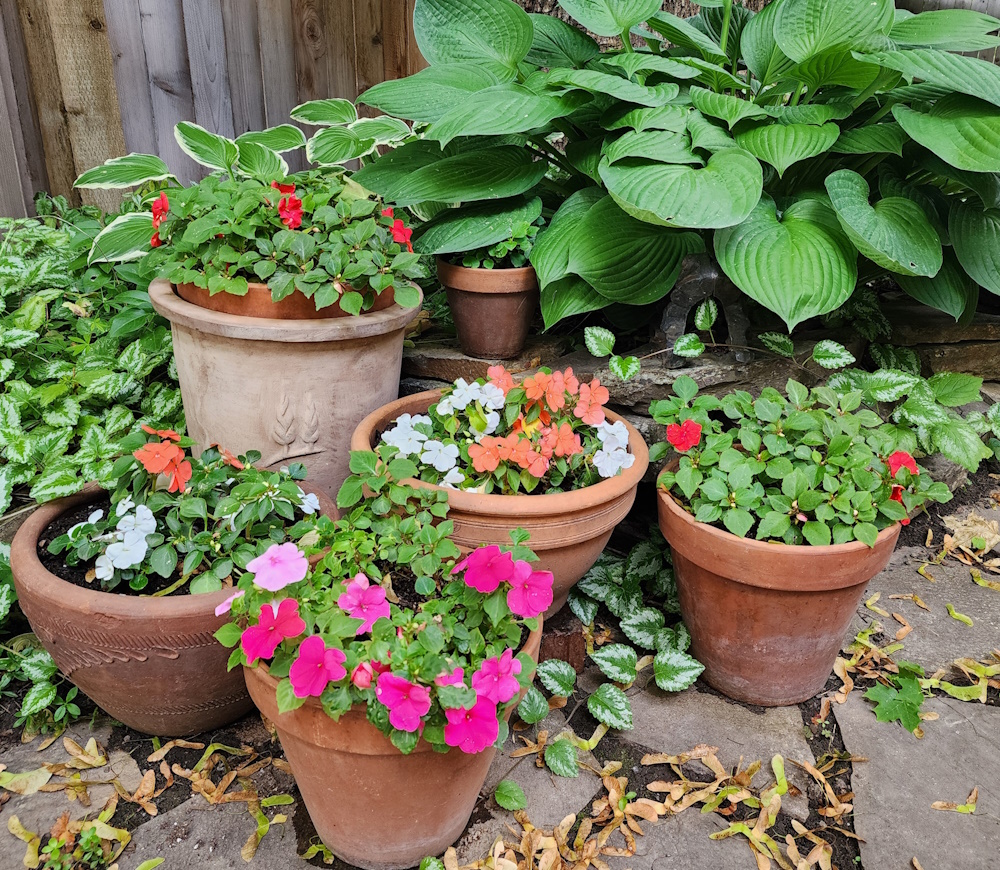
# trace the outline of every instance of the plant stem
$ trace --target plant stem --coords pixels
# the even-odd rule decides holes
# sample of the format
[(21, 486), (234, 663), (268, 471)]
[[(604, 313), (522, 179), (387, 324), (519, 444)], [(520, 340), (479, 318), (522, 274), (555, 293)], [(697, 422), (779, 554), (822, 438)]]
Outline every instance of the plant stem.
[(724, 0), (724, 14), (723, 23), (720, 41), (720, 47), (723, 53), (726, 53), (729, 31), (731, 24), (733, 0)]
[(565, 160), (561, 154), (550, 146), (543, 140), (539, 142), (539, 137), (535, 137), (530, 140), (536, 147), (526, 146), (528, 150), (545, 159), (572, 175), (580, 174)]
[(797, 106), (802, 96), (803, 84), (802, 82), (797, 82), (795, 91), (792, 98), (790, 102), (790, 106)]
[[(705, 344), (705, 348), (720, 348), (732, 350), (745, 350), (755, 352), (762, 352), (767, 353), (778, 359), (786, 360), (811, 375), (812, 373), (808, 368), (793, 357), (787, 357), (781, 354), (776, 353), (766, 348), (762, 348), (713, 342)], [(674, 352), (672, 347), (656, 351), (639, 358), (640, 362), (654, 357), (660, 355)]]
[(621, 35), (623, 45), (627, 53), (635, 53), (635, 50), (631, 43), (630, 36), (630, 29), (626, 28)]

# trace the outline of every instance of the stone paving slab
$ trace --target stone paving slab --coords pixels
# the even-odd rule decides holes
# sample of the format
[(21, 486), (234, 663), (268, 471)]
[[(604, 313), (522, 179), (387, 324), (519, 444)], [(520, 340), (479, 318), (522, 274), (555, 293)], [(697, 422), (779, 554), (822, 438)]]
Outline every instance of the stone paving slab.
[(615, 870), (756, 870), (756, 862), (744, 838), (733, 837), (718, 841), (709, 840), (710, 835), (728, 826), (716, 814), (703, 814), (693, 808), (681, 814), (661, 820), (658, 824), (642, 824), (646, 835), (636, 838), (636, 854), (629, 858), (609, 858), (608, 863)]
[[(869, 760), (855, 765), (852, 779), (855, 829), (864, 842), (860, 847), (864, 870), (912, 870), (911, 859), (916, 856), (925, 870), (994, 870), (1000, 861), (1000, 709), (942, 698), (925, 701), (924, 710), (939, 713), (940, 719), (924, 723), (925, 737), (920, 741), (896, 723), (877, 723), (869, 703), (854, 691), (844, 705), (834, 705), (834, 712), (848, 750)], [(976, 813), (969, 815), (931, 809), (935, 800), (962, 804), (976, 785), (980, 789)]]

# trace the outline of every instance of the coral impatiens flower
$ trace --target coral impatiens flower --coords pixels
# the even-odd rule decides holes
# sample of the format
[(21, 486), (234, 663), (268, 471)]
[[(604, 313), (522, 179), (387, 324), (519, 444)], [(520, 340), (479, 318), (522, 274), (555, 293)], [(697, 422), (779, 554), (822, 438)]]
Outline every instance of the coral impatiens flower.
[(391, 613), (385, 590), (380, 586), (371, 584), (368, 577), (362, 573), (358, 573), (347, 587), (346, 591), (339, 596), (337, 603), (351, 618), (362, 620), (362, 624), (356, 629), (356, 635), (368, 633), (379, 618), (390, 618)]
[(394, 219), (394, 209), (391, 207), (385, 207), (381, 212), (382, 216), (390, 219)]
[(524, 618), (534, 618), (545, 612), (553, 602), (553, 573), (548, 571), (535, 571), (529, 562), (519, 561), (514, 565), (514, 574), (510, 581), (511, 587), (507, 595), (507, 603), (513, 613)]
[(317, 635), (313, 635), (306, 638), (299, 647), (298, 656), (290, 667), (289, 676), (294, 695), (298, 698), (317, 697), (321, 695), (329, 683), (339, 681), (347, 675), (343, 664), (347, 657), (341, 649), (327, 648), (322, 638)]
[(513, 650), (507, 649), (501, 656), (485, 660), (478, 671), (472, 676), (472, 687), (480, 697), (484, 697), (494, 704), (505, 704), (516, 696), (520, 690), (520, 685), (516, 677), (522, 670), (521, 662), (513, 657)]
[(185, 491), (187, 482), (191, 479), (193, 471), (190, 461), (185, 461), (169, 465), (166, 472), (170, 477), (167, 490), (169, 492), (175, 492), (182, 493)]
[(299, 582), (305, 578), (309, 567), (307, 558), (292, 541), (279, 544), (272, 544), (263, 554), (248, 562), (246, 570), (254, 575), (254, 584), (268, 591), (277, 592), (289, 585)]
[(569, 423), (562, 423), (559, 428), (554, 450), (556, 456), (565, 457), (584, 452), (580, 436), (574, 431)]
[(552, 380), (552, 376), (544, 372), (537, 372), (537, 373), (525, 379), (523, 385), (527, 398), (534, 401), (539, 401), (544, 398)]
[(158, 430), (144, 424), (140, 428), (148, 434), (153, 434), (163, 439), (178, 442), (180, 441), (181, 437), (175, 430)]
[(456, 565), (452, 572), (453, 574), (465, 570), (464, 580), (467, 585), (484, 594), (488, 594), (496, 590), (502, 582), (506, 582), (513, 576), (514, 560), (510, 553), (502, 552), (499, 546), (491, 545), (477, 549)]
[(155, 230), (159, 228), (164, 217), (169, 212), (169, 202), (165, 192), (161, 192), (159, 196), (151, 205), (152, 219), (152, 224)]
[(447, 721), (444, 727), (445, 744), (455, 747), (468, 754), (480, 753), (496, 742), (499, 734), (499, 726), (496, 707), (487, 698), (480, 696), (471, 709), (467, 710), (461, 708), (445, 710)]
[(389, 723), (396, 729), (412, 733), (419, 729), (421, 718), (428, 713), (431, 703), (429, 690), (425, 687), (417, 685), (404, 678), (387, 672), (378, 677), (376, 688), (376, 697), (389, 711)]
[(152, 474), (160, 474), (165, 472), (169, 466), (175, 465), (181, 462), (183, 458), (183, 451), (174, 443), (166, 440), (159, 443), (149, 443), (134, 451), (133, 455), (142, 465), (145, 470)]
[(602, 386), (599, 380), (595, 378), (588, 384), (581, 384), (579, 390), (579, 400), (574, 410), (574, 415), (585, 423), (595, 426), (605, 422), (605, 414), (602, 406), (610, 400), (610, 395), (606, 387)]
[(296, 188), (295, 184), (282, 184), (275, 180), (271, 182), (271, 187), (274, 189), (279, 191), (282, 195), (287, 196), (295, 193)]
[(302, 209), (302, 200), (292, 195), (279, 199), (278, 211), (282, 222), (289, 229), (296, 229), (301, 226), (303, 214)]
[(531, 475), (536, 478), (540, 479), (547, 473), (549, 466), (549, 459), (540, 453), (530, 449), (525, 455), (523, 467)]
[(393, 240), (398, 243), (405, 246), (410, 253), (413, 253), (414, 251), (411, 241), (413, 230), (404, 226), (402, 219), (395, 219), (391, 229)]
[(488, 368), (487, 373), (490, 383), (502, 390), (505, 396), (516, 385), (512, 375), (507, 371), (503, 365), (496, 365)]
[(701, 440), (702, 426), (693, 420), (687, 420), (680, 424), (674, 423), (667, 426), (666, 436), (669, 443), (679, 452), (686, 453), (698, 444)]
[(904, 451), (896, 451), (887, 458), (886, 460), (891, 476), (895, 477), (900, 468), (906, 468), (914, 475), (919, 475), (919, 469), (913, 457), (908, 453)]
[(488, 436), (483, 438), (479, 444), (470, 444), (469, 449), (469, 456), (473, 463), (475, 470), (482, 473), (495, 471), (498, 467), (501, 460), (500, 448), (500, 439)]
[(298, 601), (289, 598), (281, 600), (276, 613), (270, 603), (262, 606), (258, 624), (245, 629), (241, 638), (241, 646), (247, 658), (248, 664), (252, 665), (257, 659), (270, 659), (283, 640), (297, 637), (305, 631), (305, 624), (298, 614)]

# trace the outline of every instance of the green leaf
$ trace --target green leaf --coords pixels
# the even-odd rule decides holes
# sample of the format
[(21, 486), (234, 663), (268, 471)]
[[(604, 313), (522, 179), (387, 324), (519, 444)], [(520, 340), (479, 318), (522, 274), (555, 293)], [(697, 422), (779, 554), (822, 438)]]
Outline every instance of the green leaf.
[(570, 593), (568, 601), (569, 606), (574, 615), (576, 615), (583, 625), (588, 626), (593, 624), (599, 610), (599, 603), (588, 596), (580, 592), (574, 587)]
[(636, 376), (641, 369), (641, 361), (635, 356), (620, 357), (613, 354), (609, 362), (609, 369), (616, 377), (623, 381), (627, 381)]
[(832, 123), (817, 126), (801, 124), (776, 124), (772, 123), (736, 134), (736, 143), (760, 160), (774, 166), (780, 177), (793, 164), (822, 154), (830, 150), (840, 135), (839, 127)]
[(579, 776), (579, 769), (577, 761), (577, 749), (569, 739), (561, 738), (556, 740), (545, 748), (544, 757), (547, 766), (556, 775), (569, 778), (573, 778)]
[(686, 133), (656, 130), (640, 131), (632, 130), (613, 141), (606, 141), (603, 147), (603, 153), (609, 164), (631, 157), (643, 157), (655, 162), (669, 164), (674, 163), (701, 166), (705, 163), (692, 149), (689, 138)]
[(634, 649), (627, 645), (618, 643), (602, 645), (590, 655), (604, 675), (615, 683), (631, 684), (637, 677), (636, 667), (638, 658)]
[[(593, 186), (577, 191), (565, 200), (549, 222), (548, 226), (539, 236), (530, 254), (530, 259), (538, 277), (539, 283), (543, 290), (551, 283), (564, 278), (570, 271), (570, 257), (576, 237), (576, 229), (593, 207), (607, 196), (600, 187)], [(546, 318), (547, 327), (551, 325)]]
[(178, 560), (178, 555), (176, 550), (171, 544), (163, 544), (152, 552), (149, 558), (150, 568), (162, 577), (167, 578), (171, 577), (175, 572)]
[(947, 372), (943, 372), (934, 375), (927, 381), (938, 402), (948, 407), (958, 407), (975, 402), (981, 401), (982, 378), (966, 374)]
[(856, 250), (845, 236), (830, 207), (818, 200), (802, 199), (789, 206), (779, 220), (774, 201), (765, 195), (747, 220), (738, 226), (715, 233), (715, 252), (721, 266), (733, 282), (753, 299), (780, 316), (791, 330), (802, 321), (837, 309), (849, 299), (857, 282)]
[(977, 172), (1000, 172), (1000, 108), (973, 97), (960, 94), (949, 94), (936, 102), (925, 112), (899, 104), (894, 105), (892, 111), (898, 123), (910, 137), (947, 163), (959, 169)]
[(974, 202), (956, 203), (952, 206), (949, 223), (949, 232), (951, 236), (955, 254), (962, 267), (976, 283), (995, 294), (1000, 294), (1000, 209), (981, 210)]
[(221, 591), (223, 587), (221, 580), (211, 573), (206, 572), (193, 577), (189, 584), (189, 592), (194, 595), (201, 594), (206, 594)]
[(374, 140), (362, 139), (350, 128), (339, 126), (330, 126), (322, 129), (309, 140), (306, 147), (306, 156), (309, 161), (325, 166), (335, 166), (363, 156), (374, 148)]
[(895, 8), (892, 0), (839, 0), (835, 4), (825, 0), (784, 0), (776, 13), (774, 27), (775, 38), (782, 51), (790, 58), (799, 63), (830, 48), (857, 45), (870, 36), (889, 33), (894, 22)]
[(522, 787), (512, 780), (505, 779), (498, 784), (494, 793), (495, 800), (500, 807), (509, 811), (514, 811), (524, 809), (528, 803)]
[(308, 101), (295, 107), (290, 114), (291, 119), (318, 126), (336, 126), (350, 124), (358, 119), (356, 109), (350, 100), (337, 98)]
[[(974, 308), (978, 300), (979, 286), (959, 264), (953, 249), (945, 249), (942, 268), (935, 277), (910, 277), (899, 275), (896, 280), (907, 294), (918, 301), (952, 316), (958, 322), (969, 308)], [(978, 249), (974, 249), (973, 256), (978, 258), (980, 253)]]
[(461, 62), (496, 61), (514, 70), (531, 48), (533, 30), (531, 20), (525, 11), (512, 2), (496, 2), (492, 0), (417, 0), (413, 13), (413, 29), (420, 52), (430, 65)]
[(151, 249), (150, 242), (154, 232), (152, 224), (152, 214), (147, 212), (120, 214), (95, 237), (89, 256), (88, 263), (105, 262), (124, 262), (143, 258)]
[(101, 165), (86, 171), (79, 176), (74, 184), (77, 189), (116, 189), (137, 186), (152, 181), (162, 181), (174, 178), (166, 164), (158, 157), (151, 155), (132, 153), (124, 156), (111, 158)]
[(654, 676), (657, 686), (664, 691), (671, 692), (679, 692), (692, 685), (705, 668), (687, 653), (669, 647), (660, 650), (656, 655), (654, 662)]
[(751, 118), (762, 119), (768, 117), (768, 113), (761, 107), (750, 101), (726, 94), (717, 93), (701, 87), (693, 86), (689, 92), (692, 104), (703, 114), (725, 121), (731, 130), (738, 122)]
[(813, 349), (812, 358), (817, 364), (827, 369), (834, 369), (846, 367), (856, 362), (856, 358), (843, 345), (831, 340), (820, 340)]
[(782, 80), (795, 63), (781, 51), (774, 37), (774, 23), (780, 4), (772, 3), (762, 9), (746, 24), (741, 34), (740, 49), (747, 67), (764, 86)]
[(652, 608), (644, 607), (628, 614), (621, 621), (620, 626), (622, 631), (628, 639), (637, 645), (646, 649), (655, 649), (658, 635), (664, 624), (664, 617), (662, 612)]
[(722, 516), (723, 522), (726, 527), (730, 532), (738, 537), (744, 537), (748, 534), (754, 523), (754, 516), (747, 511), (739, 508), (731, 508), (724, 511)]
[(527, 692), (517, 707), (517, 712), (519, 716), (525, 723), (530, 725), (544, 720), (549, 712), (548, 703), (540, 691), (532, 685)]
[(662, 3), (658, 0), (559, 0), (559, 5), (586, 29), (600, 36), (617, 36), (654, 15), (660, 10)]
[(567, 698), (572, 692), (576, 679), (576, 673), (569, 663), (555, 659), (550, 659), (539, 664), (536, 671), (536, 675), (548, 691), (554, 695)]
[(717, 42), (687, 20), (671, 13), (662, 12), (652, 17), (648, 17), (646, 22), (649, 27), (677, 46), (694, 50), (707, 60), (717, 64), (726, 63), (728, 59)]
[(13, 586), (9, 584), (0, 584), (0, 625), (3, 625), (8, 616), (15, 601), (15, 594)]
[(612, 165), (603, 160), (598, 171), (611, 195), (623, 210), (640, 220), (663, 226), (690, 228), (717, 228), (735, 226), (747, 218), (760, 200), (763, 182), (762, 168), (755, 158), (737, 147), (715, 152), (704, 167), (657, 163), (631, 158)]
[(521, 224), (531, 224), (541, 215), (542, 203), (540, 198), (517, 197), (507, 200), (491, 201), (455, 209), (445, 209), (421, 227), (412, 242), (416, 251), (425, 254), (439, 254), (465, 252), (488, 247), (512, 237), (517, 226)]
[(295, 694), (289, 679), (286, 678), (279, 681), (276, 692), (276, 699), (279, 713), (289, 712), (302, 706), (305, 702), (306, 698), (298, 698)]
[(983, 443), (981, 438), (971, 426), (957, 421), (951, 421), (934, 424), (930, 429), (930, 439), (935, 448), (948, 459), (971, 472), (977, 471), (981, 461), (992, 457), (994, 452)]
[(358, 101), (394, 116), (422, 122), (435, 122), (471, 93), (490, 87), (513, 77), (514, 72), (494, 62), (446, 64), (431, 66), (405, 78), (386, 81), (375, 85), (359, 97)]
[(37, 478), (32, 486), (29, 494), (31, 498), (41, 503), (47, 502), (73, 494), (83, 488), (85, 482), (76, 471), (58, 467), (44, 472)]
[(220, 627), (214, 634), (214, 637), (224, 646), (231, 649), (236, 647), (240, 642), (243, 630), (236, 622), (229, 622)]
[(833, 153), (866, 155), (880, 153), (891, 153), (901, 157), (903, 146), (908, 140), (908, 136), (898, 123), (881, 123), (843, 131), (831, 149)]
[(909, 80), (918, 79), (945, 89), (949, 92), (956, 92), (984, 100), (1000, 107), (1000, 70), (993, 63), (977, 58), (935, 49), (911, 49), (903, 51), (885, 51), (857, 56), (901, 72)]
[(855, 91), (864, 91), (876, 81), (882, 71), (876, 63), (864, 62), (863, 56), (854, 56), (850, 51), (842, 49), (830, 49), (813, 56), (788, 71), (786, 82), (802, 83), (811, 93), (837, 85)]
[(253, 142), (264, 146), (279, 153), (284, 153), (306, 146), (306, 137), (300, 128), (290, 124), (283, 124), (260, 131), (249, 131), (237, 137), (236, 142), (238, 147), (248, 142)]
[(638, 84), (620, 76), (592, 69), (578, 70), (557, 69), (546, 74), (546, 80), (549, 85), (576, 88), (601, 97), (609, 97), (647, 107), (660, 107), (676, 99), (679, 93), (679, 86), (671, 83), (648, 86)]
[(532, 46), (525, 60), (532, 65), (544, 68), (574, 67), (581, 68), (600, 54), (600, 47), (594, 40), (577, 28), (552, 15), (529, 13), (533, 28)]
[(996, 47), (1000, 42), (994, 34), (1000, 25), (996, 18), (970, 9), (938, 9), (921, 13), (905, 18), (897, 19), (890, 33), (890, 39), (898, 45), (932, 47), (951, 51), (972, 52)]
[(829, 526), (822, 522), (814, 521), (810, 521), (803, 524), (802, 530), (804, 538), (813, 546), (827, 546), (831, 544), (832, 538), (832, 534)]
[(42, 711), (55, 701), (57, 693), (55, 686), (46, 681), (34, 684), (24, 697), (20, 710), (20, 716), (25, 717), (32, 716)]
[(610, 305), (610, 301), (599, 293), (584, 280), (573, 274), (545, 285), (540, 292), (540, 305), (546, 330), (564, 318), (600, 309)]
[(630, 703), (624, 692), (616, 686), (610, 683), (604, 683), (588, 697), (587, 709), (596, 720), (617, 730), (627, 730), (633, 727), (632, 711)]
[(584, 338), (587, 349), (593, 356), (600, 358), (607, 357), (613, 353), (615, 343), (616, 339), (614, 333), (603, 327), (595, 327), (591, 326), (584, 329)]
[(228, 172), (237, 161), (238, 151), (234, 141), (213, 133), (198, 125), (187, 121), (182, 121), (175, 126), (175, 139), (182, 150), (196, 162), (211, 169)]
[(684, 358), (696, 358), (702, 355), (706, 349), (704, 343), (697, 334), (689, 333), (681, 336), (675, 341), (672, 351), (677, 356)]
[(696, 310), (694, 318), (695, 328), (700, 331), (707, 331), (711, 330), (717, 321), (719, 310), (717, 302), (712, 298), (708, 298), (699, 304)]
[(854, 536), (859, 541), (870, 547), (874, 547), (877, 540), (878, 530), (874, 524), (868, 523), (856, 523), (853, 527)]
[(251, 141), (237, 142), (239, 155), (236, 168), (239, 173), (256, 179), (265, 183), (285, 178), (289, 170), (287, 162), (275, 151), (260, 143)]
[(794, 344), (790, 336), (772, 332), (758, 334), (758, 339), (766, 348), (779, 355), (788, 358), (794, 357)]
[(923, 702), (923, 695), (915, 678), (901, 681), (905, 687), (903, 692), (893, 686), (886, 686), (878, 682), (864, 693), (866, 698), (876, 702), (875, 713), (878, 721), (887, 722), (898, 721), (912, 733), (920, 726), (920, 708)]
[(402, 120), (386, 116), (381, 116), (372, 118), (361, 118), (350, 125), (350, 129), (362, 140), (372, 141), (377, 145), (383, 145), (401, 142), (409, 138), (412, 134), (410, 127)]
[[(35, 649), (24, 656), (20, 661), (20, 668), (27, 680), (33, 683), (47, 682), (57, 672), (57, 666), (48, 652), (42, 649)], [(8, 590), (9, 587), (2, 587)]]

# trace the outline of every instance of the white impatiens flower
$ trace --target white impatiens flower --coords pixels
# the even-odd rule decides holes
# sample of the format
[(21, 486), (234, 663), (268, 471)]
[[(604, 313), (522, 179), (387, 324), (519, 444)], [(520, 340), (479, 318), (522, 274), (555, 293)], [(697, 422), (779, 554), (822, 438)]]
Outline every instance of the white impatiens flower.
[(410, 415), (402, 415), (407, 419), (398, 423), (394, 428), (386, 431), (382, 436), (382, 442), (397, 448), (401, 457), (419, 453), (428, 436), (412, 427)]
[(447, 472), (456, 466), (459, 453), (458, 445), (447, 444), (434, 440), (427, 440), (423, 446), (423, 451), (420, 457), (421, 461), (430, 464), (439, 472)]
[(131, 531), (137, 531), (144, 536), (156, 532), (156, 522), (152, 512), (146, 505), (139, 504), (136, 508), (136, 513), (123, 516), (119, 521), (116, 527), (118, 531), (126, 534)]
[(300, 489), (301, 496), (300, 507), (304, 514), (311, 515), (320, 511), (320, 505), (318, 497), (315, 493), (306, 493)]
[(436, 406), (436, 413), (440, 416), (446, 417), (452, 415), (455, 409), (452, 402), (451, 397), (445, 397), (438, 402)]
[(488, 411), (486, 415), (486, 425), (485, 429), (481, 430), (477, 427), (474, 420), (470, 420), (470, 427), (475, 435), (477, 443), (484, 437), (493, 433), (497, 430), (500, 422), (500, 416), (498, 412), (494, 411)]
[(628, 429), (621, 420), (611, 425), (606, 421), (595, 426), (598, 438), (602, 444), (606, 443), (609, 439), (613, 439), (617, 446), (623, 448), (627, 446), (629, 438), (628, 433)]
[(482, 387), (476, 383), (468, 384), (463, 378), (459, 378), (456, 382), (451, 397), (451, 405), (458, 410), (463, 410), (470, 404), (474, 403), (483, 398)]
[(492, 410), (499, 410), (505, 406), (506, 398), (503, 389), (492, 383), (487, 383), (480, 388), (481, 401), (486, 408)]
[(110, 580), (114, 574), (114, 568), (110, 558), (105, 554), (98, 556), (95, 562), (95, 578), (102, 581)]
[(90, 524), (94, 524), (100, 521), (103, 517), (103, 510), (96, 510), (91, 513), (86, 521), (74, 525), (67, 530), (67, 535), (72, 539), (74, 539), (79, 530), (84, 526)]
[(604, 478), (609, 478), (617, 476), (621, 470), (630, 468), (634, 463), (636, 457), (622, 448), (614, 449), (608, 449), (607, 442), (604, 447), (596, 452), (593, 457), (593, 462), (599, 473)]
[(141, 563), (145, 557), (148, 549), (144, 534), (136, 530), (126, 531), (123, 541), (110, 544), (105, 554), (114, 568), (119, 569), (130, 568)]
[(116, 514), (119, 518), (129, 512), (136, 505), (131, 496), (127, 496), (116, 504)]
[(449, 470), (441, 482), (441, 485), (448, 488), (456, 488), (457, 486), (465, 481), (465, 477), (461, 470), (456, 467)]

